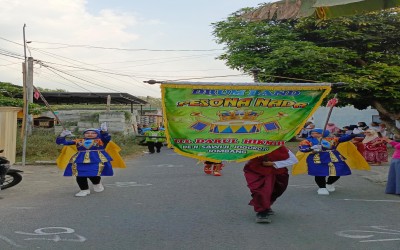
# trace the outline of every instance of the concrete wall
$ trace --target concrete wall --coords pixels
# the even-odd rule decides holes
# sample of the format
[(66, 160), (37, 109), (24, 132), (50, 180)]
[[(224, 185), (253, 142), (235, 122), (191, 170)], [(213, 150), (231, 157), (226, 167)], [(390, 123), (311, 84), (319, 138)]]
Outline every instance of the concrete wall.
[[(117, 132), (121, 133), (126, 134), (134, 133), (133, 128), (133, 120), (137, 120), (135, 119), (133, 114), (131, 119), (126, 120), (125, 111), (112, 111), (84, 110), (60, 110), (56, 112), (56, 113), (60, 120), (66, 125), (68, 129), (72, 131), (77, 130), (81, 132), (89, 128), (99, 128), (101, 123), (106, 122), (110, 133)], [(55, 133), (57, 134), (62, 131), (62, 126), (55, 126)], [(51, 113), (46, 112), (41, 115), (52, 117)]]

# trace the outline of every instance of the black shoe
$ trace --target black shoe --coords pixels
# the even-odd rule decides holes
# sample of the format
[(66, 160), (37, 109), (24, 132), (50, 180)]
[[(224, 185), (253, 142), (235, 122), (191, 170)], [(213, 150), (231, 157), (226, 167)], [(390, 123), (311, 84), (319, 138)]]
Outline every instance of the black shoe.
[(271, 223), (272, 221), (269, 217), (269, 215), (265, 212), (260, 212), (256, 214), (256, 223)]
[(160, 150), (155, 151), (158, 153), (160, 153)]
[(263, 211), (268, 215), (273, 215), (276, 213), (271, 209), (267, 209), (269, 210)]

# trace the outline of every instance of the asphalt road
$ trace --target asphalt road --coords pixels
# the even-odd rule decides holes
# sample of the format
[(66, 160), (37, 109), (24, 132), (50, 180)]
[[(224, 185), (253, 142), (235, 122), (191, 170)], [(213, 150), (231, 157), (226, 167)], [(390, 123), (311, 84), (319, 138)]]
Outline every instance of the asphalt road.
[(291, 176), (288, 189), (273, 207), (276, 213), (271, 224), (255, 224), (255, 214), (248, 204), (250, 197), (242, 171), (243, 163), (227, 163), (222, 177), (207, 176), (202, 171), (202, 165), (195, 160), (177, 155), (170, 149), (163, 147), (161, 154), (146, 154), (128, 162), (128, 169), (116, 170), (115, 177), (107, 177), (103, 179), (106, 189), (101, 193), (93, 193), (87, 197), (79, 198), (72, 196), (79, 190), (73, 178), (62, 177), (62, 173), (54, 166), (26, 166), (23, 182), (17, 186), (0, 192), (0, 249), (112, 249), (167, 250), (186, 249), (193, 250), (214, 249), (218, 250), (299, 249), (315, 250), (346, 249), (400, 249), (400, 196), (384, 194), (384, 185), (370, 180), (378, 173), (356, 171), (350, 176), (344, 177), (339, 180), (336, 192), (328, 196), (317, 196), (316, 187), (311, 176)]

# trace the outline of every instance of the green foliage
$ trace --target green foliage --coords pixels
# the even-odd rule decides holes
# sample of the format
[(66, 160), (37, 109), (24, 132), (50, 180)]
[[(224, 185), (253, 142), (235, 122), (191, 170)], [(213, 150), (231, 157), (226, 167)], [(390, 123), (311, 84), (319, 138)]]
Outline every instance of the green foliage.
[(45, 88), (37, 87), (40, 92), (67, 92), (66, 90), (62, 89), (54, 89), (56, 90)]
[(341, 105), (351, 104), (360, 109), (370, 106), (381, 107), (378, 111), (387, 111), (392, 119), (399, 117), (400, 109), (400, 12), (395, 9), (363, 15), (339, 18), (322, 21), (311, 18), (287, 21), (273, 21), (251, 22), (245, 21), (239, 17), (244, 10), (239, 11), (231, 15), (224, 21), (213, 23), (214, 33), (217, 43), (225, 45), (226, 52), (218, 58), (224, 60), (229, 67), (251, 74), (250, 68), (257, 67), (261, 69), (259, 76), (260, 80), (266, 82), (308, 82), (312, 81), (331, 82), (345, 82), (344, 86), (334, 89), (339, 95)]
[(148, 96), (147, 97), (139, 96), (137, 97), (143, 100), (144, 100), (150, 104), (147, 104), (153, 108), (161, 108), (162, 106), (161, 98), (157, 98)]
[[(24, 99), (16, 97), (23, 95), (23, 88), (20, 86), (14, 85), (10, 83), (0, 82), (0, 106), (5, 106), (20, 107), (22, 108), (24, 104), (23, 100)], [(32, 114), (40, 114), (44, 109), (44, 107), (37, 104), (30, 103), (29, 106), (29, 113)]]
[[(33, 162), (37, 160), (55, 160), (58, 155), (61, 149), (55, 145), (56, 136), (53, 129), (37, 129), (35, 128), (31, 136), (27, 136), (26, 153), (26, 162)], [(21, 161), (22, 153), (22, 147), (23, 141), (18, 133), (17, 142), (17, 151), (16, 158), (17, 156), (17, 161)]]
[(126, 121), (130, 121), (132, 117), (132, 114), (130, 112), (126, 111), (121, 111), (124, 112), (125, 120)]

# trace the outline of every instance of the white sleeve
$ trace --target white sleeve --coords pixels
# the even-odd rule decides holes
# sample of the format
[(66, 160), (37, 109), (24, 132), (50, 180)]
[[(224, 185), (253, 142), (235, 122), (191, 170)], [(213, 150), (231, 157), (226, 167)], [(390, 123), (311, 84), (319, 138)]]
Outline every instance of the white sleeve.
[(277, 169), (278, 168), (282, 168), (290, 166), (295, 164), (298, 163), (297, 157), (289, 150), (289, 158), (285, 160), (279, 161), (275, 161), (274, 163)]

